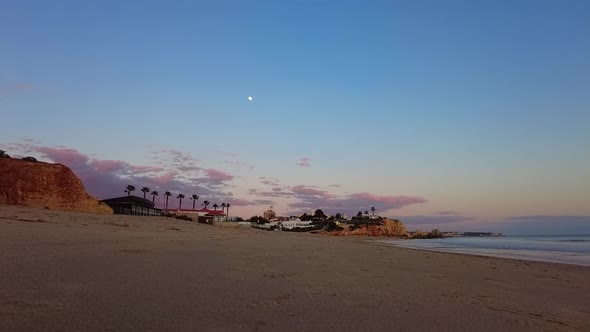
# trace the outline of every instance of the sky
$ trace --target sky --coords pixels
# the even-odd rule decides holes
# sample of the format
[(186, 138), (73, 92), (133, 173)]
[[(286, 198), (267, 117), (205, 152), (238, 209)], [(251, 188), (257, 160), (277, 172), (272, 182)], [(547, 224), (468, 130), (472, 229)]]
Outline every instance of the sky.
[(354, 214), (375, 207), (377, 214), (401, 219), (409, 228), (475, 231), (499, 231), (511, 234), (590, 234), (590, 2), (584, 0), (450, 1), (99, 1), (0, 1), (0, 6), (0, 148), (15, 156), (34, 155), (41, 160), (66, 164), (82, 179), (89, 193), (99, 198), (121, 196), (126, 185), (200, 196), (199, 202), (231, 203), (231, 214), (247, 217), (260, 214), (271, 205), (281, 215), (297, 214), (318, 208), (330, 213)]

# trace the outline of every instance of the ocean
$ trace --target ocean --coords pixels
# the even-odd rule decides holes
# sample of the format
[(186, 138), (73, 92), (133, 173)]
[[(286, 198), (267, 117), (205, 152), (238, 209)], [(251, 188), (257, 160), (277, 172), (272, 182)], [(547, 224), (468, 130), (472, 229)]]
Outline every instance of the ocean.
[(376, 242), (407, 248), (488, 256), (528, 260), (563, 263), (590, 266), (590, 235), (562, 235), (558, 236), (515, 236), (493, 237), (460, 237), (436, 239), (390, 240), (379, 240)]

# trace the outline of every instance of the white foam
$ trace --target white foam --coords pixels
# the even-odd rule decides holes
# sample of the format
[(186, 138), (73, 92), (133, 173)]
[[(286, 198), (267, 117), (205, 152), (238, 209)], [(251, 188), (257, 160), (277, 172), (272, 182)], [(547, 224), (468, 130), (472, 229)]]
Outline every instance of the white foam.
[(429, 240), (378, 240), (377, 243), (391, 245), (406, 248), (422, 250), (465, 254), (524, 260), (550, 262), (555, 263), (570, 264), (586, 266), (590, 266), (590, 253), (568, 252), (545, 250), (506, 249), (484, 248), (455, 247), (441, 246), (434, 243), (424, 242)]

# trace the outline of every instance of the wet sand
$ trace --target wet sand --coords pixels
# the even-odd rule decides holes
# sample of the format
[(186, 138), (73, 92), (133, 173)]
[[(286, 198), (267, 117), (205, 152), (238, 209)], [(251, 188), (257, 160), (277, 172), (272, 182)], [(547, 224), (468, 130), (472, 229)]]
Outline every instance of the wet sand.
[(590, 267), (420, 251), (373, 244), (366, 238), (331, 237), (300, 233), (273, 232), (196, 224), (167, 218), (107, 216), (18, 207), (0, 206), (0, 331), (126, 330), (183, 331), (210, 331), (225, 330), (264, 331), (288, 330), (305, 331), (355, 331), (414, 330), (437, 331), (552, 331), (590, 331)]

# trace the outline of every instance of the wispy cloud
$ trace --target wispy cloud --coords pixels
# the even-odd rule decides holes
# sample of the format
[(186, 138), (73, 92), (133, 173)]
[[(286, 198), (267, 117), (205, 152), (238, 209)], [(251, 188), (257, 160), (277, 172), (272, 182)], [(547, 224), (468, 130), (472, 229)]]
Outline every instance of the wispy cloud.
[(296, 165), (300, 167), (311, 167), (310, 158), (306, 157), (302, 157), (304, 158), (300, 158)]
[(438, 215), (445, 216), (454, 215), (458, 215), (459, 213), (452, 211), (440, 211), (435, 213)]
[(232, 158), (240, 158), (240, 155), (236, 153), (219, 150), (216, 150), (215, 152), (224, 156)]
[(233, 180), (234, 176), (223, 171), (218, 170), (209, 168), (209, 169), (204, 170), (204, 172), (206, 176), (205, 178), (209, 181), (213, 183), (217, 183), (218, 184)]
[(280, 182), (279, 179), (272, 177), (268, 177), (262, 176), (260, 177), (259, 178), (259, 182), (262, 184), (275, 187), (278, 186), (279, 186)]

